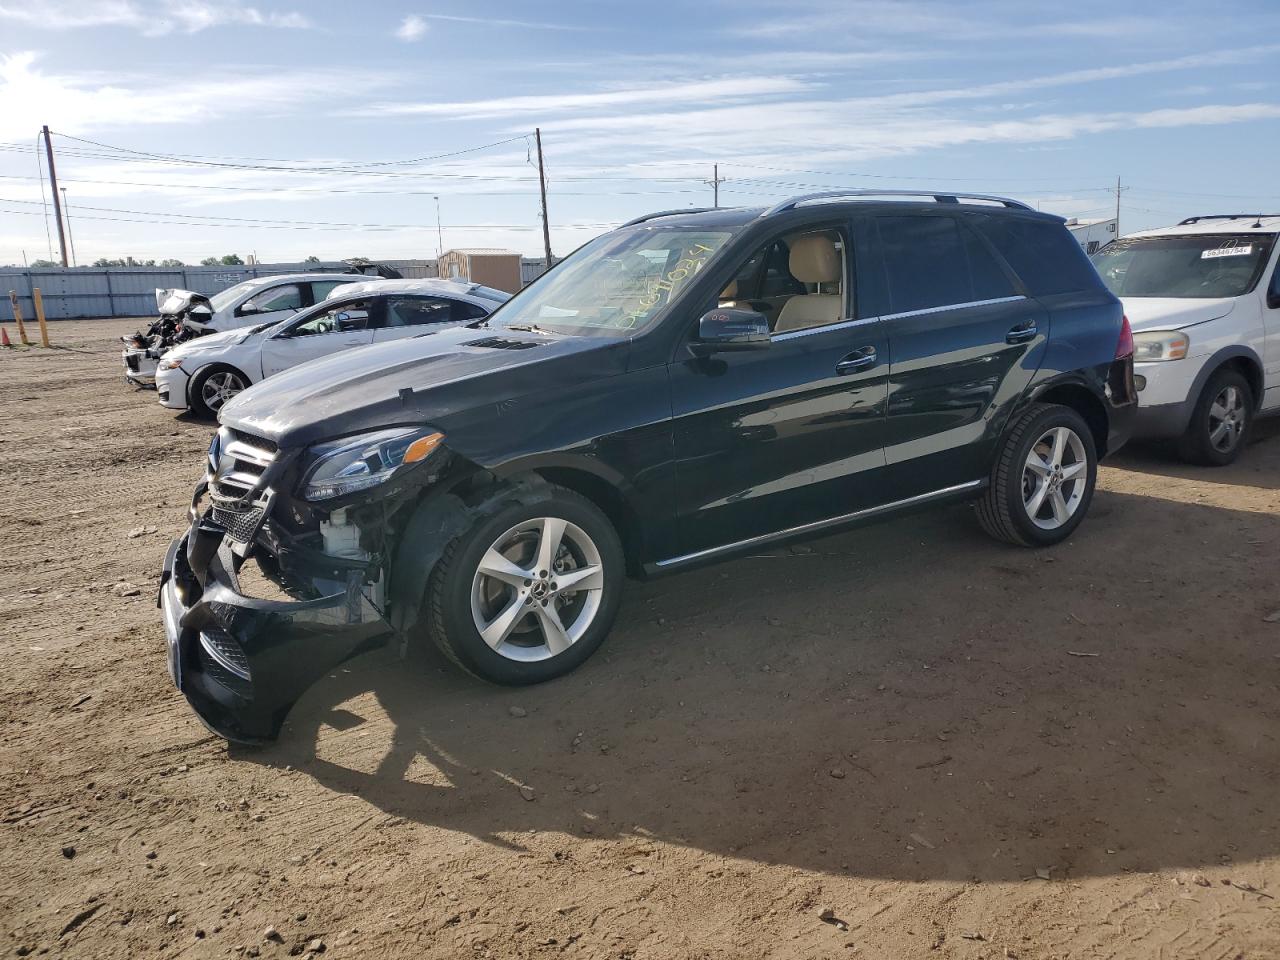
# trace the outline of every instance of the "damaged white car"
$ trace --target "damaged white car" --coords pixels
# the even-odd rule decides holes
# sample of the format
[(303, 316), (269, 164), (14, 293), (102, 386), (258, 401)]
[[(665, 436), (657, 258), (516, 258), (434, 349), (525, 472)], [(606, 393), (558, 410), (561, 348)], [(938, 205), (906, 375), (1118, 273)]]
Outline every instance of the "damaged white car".
[(210, 418), (232, 397), (259, 380), (296, 365), (354, 347), (431, 333), (440, 329), (482, 319), (508, 299), (510, 294), (478, 284), (453, 280), (371, 280), (348, 283), (333, 291), (327, 300), (286, 319), (264, 322), (252, 327), (195, 338), (168, 351), (159, 362), (156, 379), (159, 403), (174, 410), (189, 409), (198, 416)]

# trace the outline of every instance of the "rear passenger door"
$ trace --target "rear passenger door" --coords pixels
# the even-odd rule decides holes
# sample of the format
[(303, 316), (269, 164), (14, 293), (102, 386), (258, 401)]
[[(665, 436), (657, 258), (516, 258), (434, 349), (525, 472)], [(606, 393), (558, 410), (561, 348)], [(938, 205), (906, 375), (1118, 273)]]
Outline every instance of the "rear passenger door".
[(889, 394), (885, 431), (887, 475), (901, 499), (982, 479), (990, 471), (990, 459), (1008, 416), (1038, 368), (1048, 333), (1047, 312), (1024, 292), (1018, 280), (962, 215), (930, 212), (876, 215), (866, 224), (881, 262), (877, 295), (890, 353)]

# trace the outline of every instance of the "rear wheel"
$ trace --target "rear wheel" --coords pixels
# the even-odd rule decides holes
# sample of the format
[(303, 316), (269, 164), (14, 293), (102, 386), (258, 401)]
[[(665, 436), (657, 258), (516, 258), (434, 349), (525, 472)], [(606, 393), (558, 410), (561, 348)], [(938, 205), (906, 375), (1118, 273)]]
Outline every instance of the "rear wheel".
[(1034, 404), (1021, 415), (1008, 432), (992, 474), (991, 482), (977, 506), (978, 517), (986, 532), (998, 539), (1024, 546), (1048, 546), (1065, 540), (1085, 518), (1096, 480), (1097, 459), (1092, 433), (1082, 417), (1069, 407), (1050, 404)]
[(225, 366), (206, 369), (198, 372), (191, 382), (189, 388), (188, 406), (196, 416), (206, 419), (215, 419), (221, 408), (231, 399), (249, 385), (247, 377), (238, 370)]
[(473, 674), (496, 683), (516, 685), (546, 681), (575, 669), (600, 646), (612, 625), (621, 597), (624, 568), (622, 546), (610, 522), (588, 499), (558, 487), (550, 499), (531, 504), (514, 504), (488, 517), (450, 544), (433, 572), (427, 589), (428, 619), (433, 640), (449, 659)]
[(1196, 402), (1187, 429), (1178, 444), (1179, 455), (1189, 462), (1220, 467), (1234, 462), (1243, 450), (1253, 418), (1254, 400), (1252, 389), (1244, 376), (1234, 369), (1221, 369), (1211, 377)]

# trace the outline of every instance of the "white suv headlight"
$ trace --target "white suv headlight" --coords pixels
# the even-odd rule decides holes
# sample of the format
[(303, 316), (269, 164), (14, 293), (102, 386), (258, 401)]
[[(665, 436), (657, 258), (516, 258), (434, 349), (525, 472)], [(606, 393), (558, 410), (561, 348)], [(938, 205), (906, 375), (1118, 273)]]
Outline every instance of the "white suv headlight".
[(445, 440), (442, 433), (428, 429), (405, 429), (401, 428), (371, 432), (317, 445), (310, 449), (320, 457), (303, 482), (302, 496), (310, 502), (335, 498), (375, 486), (386, 481), (400, 468), (426, 459)]
[(1134, 343), (1134, 362), (1178, 360), (1187, 357), (1191, 340), (1188, 335), (1180, 331), (1164, 331), (1161, 332), (1137, 333), (1133, 335)]

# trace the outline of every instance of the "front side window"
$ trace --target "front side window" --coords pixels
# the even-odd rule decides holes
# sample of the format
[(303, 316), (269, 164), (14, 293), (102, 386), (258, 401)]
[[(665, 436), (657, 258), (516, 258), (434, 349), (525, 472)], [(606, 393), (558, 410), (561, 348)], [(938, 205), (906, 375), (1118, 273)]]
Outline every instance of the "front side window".
[(765, 316), (773, 333), (780, 334), (837, 323), (847, 318), (845, 306), (846, 253), (849, 248), (844, 232), (838, 229), (822, 229), (796, 233), (774, 239), (757, 249), (736, 272), (734, 280), (719, 294), (720, 305), (754, 310)]
[(275, 287), (257, 294), (242, 304), (238, 311), (241, 315), (249, 315), (301, 308), (303, 304), (301, 287), (297, 284), (288, 284)]
[(1269, 257), (1275, 235), (1204, 234), (1196, 235), (1121, 239), (1110, 243), (1094, 256), (1093, 262), (1106, 286), (1118, 297), (1184, 298), (1231, 298), (1241, 296), (1254, 288)]
[(372, 307), (371, 301), (364, 300), (342, 303), (315, 314), (288, 329), (288, 336), (299, 337), (320, 335), (337, 332), (345, 333), (365, 330), (368, 324)]
[(674, 302), (732, 235), (726, 231), (637, 228), (609, 233), (588, 243), (492, 315), (493, 325), (517, 329), (531, 327), (564, 334), (619, 336), (631, 335), (647, 327)]
[(997, 299), (1015, 295), (1013, 285), (980, 239), (951, 216), (887, 216), (876, 218), (891, 313), (905, 313)]

